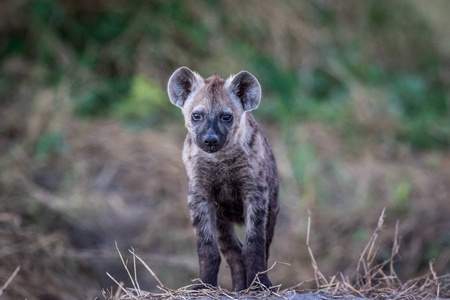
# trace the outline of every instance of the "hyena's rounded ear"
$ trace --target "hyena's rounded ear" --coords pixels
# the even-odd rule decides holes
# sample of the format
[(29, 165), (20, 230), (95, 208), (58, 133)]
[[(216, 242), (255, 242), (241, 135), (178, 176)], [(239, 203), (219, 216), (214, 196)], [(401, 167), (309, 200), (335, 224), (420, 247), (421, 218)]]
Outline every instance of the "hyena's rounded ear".
[(236, 96), (240, 101), (243, 107), (244, 111), (248, 111), (253, 110), (257, 108), (260, 102), (261, 98), (261, 87), (258, 81), (255, 76), (246, 71), (241, 71), (233, 77), (231, 77), (227, 80), (226, 84), (228, 91)]
[(170, 101), (175, 105), (181, 108), (183, 107), (187, 99), (191, 93), (201, 86), (204, 82), (203, 78), (200, 75), (186, 67), (180, 67), (173, 73), (169, 79), (168, 84), (168, 93)]

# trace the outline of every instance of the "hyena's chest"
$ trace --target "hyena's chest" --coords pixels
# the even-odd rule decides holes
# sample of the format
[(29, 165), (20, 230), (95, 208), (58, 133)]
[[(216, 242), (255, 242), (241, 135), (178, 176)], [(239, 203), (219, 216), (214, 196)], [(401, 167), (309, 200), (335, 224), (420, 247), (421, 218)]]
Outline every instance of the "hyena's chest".
[(202, 166), (197, 174), (197, 187), (205, 193), (205, 197), (207, 201), (213, 201), (215, 205), (217, 217), (230, 221), (240, 223), (244, 222), (244, 210), (243, 197), (245, 194), (245, 178), (248, 178), (247, 173), (249, 172), (248, 167), (244, 164), (239, 165), (235, 163), (225, 162), (226, 163), (214, 164), (206, 164)]
[(244, 222), (244, 207), (243, 203), (242, 192), (239, 184), (234, 184), (230, 182), (224, 182), (213, 185), (210, 191), (210, 197), (211, 201), (214, 201), (216, 209), (216, 214), (217, 218), (219, 218), (230, 221), (240, 223)]

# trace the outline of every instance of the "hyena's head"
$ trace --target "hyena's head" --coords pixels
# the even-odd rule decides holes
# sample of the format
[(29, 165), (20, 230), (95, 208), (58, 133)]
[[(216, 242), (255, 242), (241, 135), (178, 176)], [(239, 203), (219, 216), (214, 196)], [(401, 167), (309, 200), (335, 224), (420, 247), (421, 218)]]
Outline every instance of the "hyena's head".
[(246, 71), (241, 71), (237, 75), (231, 76), (226, 80), (216, 75), (204, 79), (198, 74), (185, 67), (181, 67), (174, 72), (170, 78), (168, 84), (168, 92), (170, 100), (173, 104), (181, 108), (185, 119), (185, 125), (194, 138), (195, 144), (203, 150), (209, 153), (213, 153), (222, 149), (237, 136), (239, 129), (244, 127), (245, 113), (258, 107), (261, 96), (261, 88), (259, 83), (253, 75)]

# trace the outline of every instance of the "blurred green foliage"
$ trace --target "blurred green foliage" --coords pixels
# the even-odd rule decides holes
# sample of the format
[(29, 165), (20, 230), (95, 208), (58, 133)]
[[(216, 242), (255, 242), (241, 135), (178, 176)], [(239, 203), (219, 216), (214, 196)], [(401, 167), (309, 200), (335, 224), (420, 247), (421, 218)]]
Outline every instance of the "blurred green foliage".
[(40, 137), (36, 145), (35, 154), (37, 159), (41, 161), (45, 161), (51, 156), (55, 154), (61, 154), (66, 148), (65, 142), (61, 132), (59, 131), (53, 131), (45, 134)]
[[(206, 76), (213, 72), (234, 73), (247, 68), (261, 80), (264, 93), (263, 105), (256, 113), (268, 121), (286, 125), (310, 119), (329, 123), (346, 133), (359, 125), (352, 109), (351, 88), (356, 83), (364, 87), (381, 89), (387, 93), (387, 111), (398, 126), (392, 128), (390, 134), (398, 140), (419, 148), (447, 148), (450, 144), (449, 81), (442, 74), (442, 64), (450, 55), (439, 49), (439, 38), (410, 1), (351, 1), (353, 5), (312, 1), (286, 1), (273, 8), (266, 2), (256, 5), (252, 2), (200, 1), (193, 3), (177, 1), (148, 1), (136, 0), (118, 3), (105, 1), (89, 4), (74, 1), (26, 0), (12, 3), (15, 18), (5, 18), (0, 46), (1, 63), (17, 57), (30, 67), (24, 76), (32, 85), (55, 86), (63, 82), (70, 82), (75, 111), (80, 116), (112, 116), (144, 126), (152, 125), (170, 118), (172, 110), (166, 107), (167, 97), (164, 91), (167, 78), (175, 68), (185, 64)], [(5, 95), (12, 87), (18, 89), (22, 81), (11, 81), (11, 72), (3, 71), (0, 77), (0, 93)], [(253, 16), (231, 12), (237, 4), (244, 10), (253, 5), (255, 10)]]
[(412, 183), (409, 181), (404, 181), (406, 180), (399, 182), (395, 189), (395, 193), (394, 198), (397, 206), (401, 208), (405, 208), (407, 207), (411, 192), (412, 188)]
[(166, 97), (162, 89), (152, 81), (142, 76), (136, 76), (132, 79), (130, 88), (127, 94), (122, 101), (117, 102), (113, 109), (113, 115), (128, 122), (141, 122), (150, 116), (154, 116), (154, 118), (150, 124), (154, 124), (161, 119), (157, 116), (167, 115), (171, 107), (169, 101), (166, 101)]

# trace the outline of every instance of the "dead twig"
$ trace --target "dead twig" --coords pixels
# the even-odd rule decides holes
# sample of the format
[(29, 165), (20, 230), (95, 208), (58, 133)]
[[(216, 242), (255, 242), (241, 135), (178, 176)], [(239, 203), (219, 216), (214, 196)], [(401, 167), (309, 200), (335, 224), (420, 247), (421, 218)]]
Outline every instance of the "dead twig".
[(128, 290), (123, 287), (123, 284), (119, 283), (116, 279), (107, 272), (106, 271), (107, 276), (111, 278), (124, 293), (125, 291), (125, 294), (133, 299), (138, 299), (137, 297), (127, 291)]
[[(251, 290), (254, 285), (256, 281), (259, 281), (259, 275), (265, 274), (272, 270), (277, 264), (285, 265), (287, 266), (291, 266), (289, 265), (291, 264), (277, 261), (275, 261), (273, 265), (271, 267), (264, 271), (260, 272), (257, 273), (254, 278), (252, 282), (248, 288), (244, 291), (248, 292)], [(259, 284), (262, 286), (263, 286), (261, 283)], [(269, 288), (271, 287), (266, 287)]]
[(13, 280), (15, 276), (16, 276), (20, 269), (20, 266), (17, 266), (16, 268), (5, 283), (0, 289), (0, 297), (3, 293), (5, 289), (6, 291), (6, 289)]
[(115, 246), (124, 267), (127, 272), (128, 275), (131, 280), (132, 283), (135, 290), (135, 292), (136, 290), (139, 296), (140, 294), (140, 289), (138, 289), (129, 270), (127, 266), (127, 264), (124, 260), (122, 255), (118, 247), (117, 241), (116, 243), (115, 241)]
[(314, 270), (314, 274), (317, 288), (321, 287), (320, 281), (324, 282), (325, 284), (329, 284), (325, 277), (321, 272), (319, 269), (312, 251), (309, 240), (310, 236), (311, 220), (311, 212), (312, 211), (308, 210), (308, 214), (307, 233), (307, 238), (306, 243), (311, 260), (311, 263)]
[(158, 283), (160, 287), (165, 289), (166, 287), (164, 285), (156, 275), (153, 271), (145, 262), (140, 256), (135, 253), (134, 249), (128, 251), (135, 256), (144, 266), (150, 273), (152, 276)]

